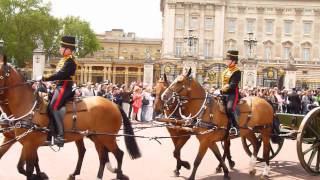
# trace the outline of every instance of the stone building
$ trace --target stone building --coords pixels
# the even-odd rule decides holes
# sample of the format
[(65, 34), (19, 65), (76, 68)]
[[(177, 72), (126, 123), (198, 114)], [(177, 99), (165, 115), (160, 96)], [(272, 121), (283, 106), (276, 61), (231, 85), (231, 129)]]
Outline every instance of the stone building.
[[(307, 86), (310, 88), (315, 88), (320, 87), (320, 55), (319, 51), (320, 45), (320, 1), (316, 0), (206, 0), (161, 0), (160, 8), (163, 16), (163, 36), (161, 60), (159, 63), (162, 72), (166, 72), (173, 78), (182, 71), (183, 67), (192, 66), (195, 71), (195, 76), (201, 81), (206, 81), (218, 86), (220, 83), (219, 73), (225, 68), (223, 60), (225, 56), (225, 52), (230, 49), (239, 50), (241, 62), (240, 65), (243, 72), (242, 86), (277, 86), (280, 82), (285, 83), (285, 87), (290, 88), (294, 86)], [(256, 40), (256, 44), (245, 45), (244, 40), (248, 38), (249, 33), (254, 33), (252, 39)], [(191, 44), (189, 40), (194, 40)]]
[[(98, 34), (96, 35), (102, 49), (85, 58), (77, 58), (78, 64), (76, 79), (77, 84), (84, 84), (88, 82), (98, 83), (107, 80), (120, 85), (124, 84), (129, 85), (132, 81), (141, 82), (144, 80), (144, 68), (146, 64), (154, 66), (153, 72), (160, 75), (160, 70), (154, 62), (158, 62), (161, 56), (161, 39), (156, 39), (140, 38), (136, 37), (135, 33), (126, 33), (121, 29), (112, 29), (111, 31), (107, 31), (103, 34)], [(56, 65), (59, 59), (55, 58), (45, 63), (45, 67), (44, 74), (53, 73), (55, 70)], [(27, 67), (23, 69), (29, 77), (31, 77), (32, 71), (32, 67), (30, 63), (27, 63)], [(36, 60), (38, 55), (34, 55), (34, 62)], [(155, 75), (153, 76), (149, 75), (155, 79), (159, 77)]]

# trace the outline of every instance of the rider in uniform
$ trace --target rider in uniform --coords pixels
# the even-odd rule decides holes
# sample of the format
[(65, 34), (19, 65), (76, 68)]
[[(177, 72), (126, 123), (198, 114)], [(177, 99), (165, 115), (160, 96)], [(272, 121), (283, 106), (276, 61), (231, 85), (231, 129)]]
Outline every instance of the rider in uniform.
[(57, 81), (56, 87), (53, 93), (52, 99), (49, 105), (48, 112), (50, 121), (53, 121), (55, 124), (57, 136), (54, 140), (55, 144), (60, 147), (63, 147), (64, 143), (64, 117), (66, 110), (64, 106), (67, 100), (73, 96), (73, 92), (72, 91), (73, 87), (73, 82), (75, 79), (75, 75), (77, 66), (73, 52), (75, 49), (75, 37), (71, 36), (62, 36), (60, 44), (60, 53), (63, 57), (58, 63), (56, 67), (56, 72), (51, 75), (47, 75), (42, 78), (42, 80), (47, 81)]
[(222, 87), (221, 92), (222, 94), (225, 98), (226, 113), (229, 120), (229, 134), (232, 135), (238, 135), (239, 132), (238, 127), (235, 116), (235, 110), (237, 103), (239, 99), (239, 89), (238, 85), (241, 79), (241, 72), (237, 66), (238, 58), (238, 51), (233, 50), (229, 50), (227, 53), (226, 58), (226, 62), (227, 68), (223, 71), (222, 76)]

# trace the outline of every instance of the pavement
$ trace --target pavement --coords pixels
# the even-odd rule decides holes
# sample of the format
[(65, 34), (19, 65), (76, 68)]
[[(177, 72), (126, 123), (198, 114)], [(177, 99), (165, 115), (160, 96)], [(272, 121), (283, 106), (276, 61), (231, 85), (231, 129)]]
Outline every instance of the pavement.
[[(123, 163), (123, 172), (133, 180), (176, 180), (187, 179), (191, 173), (191, 170), (182, 169), (179, 177), (174, 177), (173, 172), (176, 166), (176, 162), (173, 156), (173, 144), (170, 139), (160, 139), (161, 144), (153, 140), (138, 138), (137, 139), (142, 155), (141, 159), (131, 160), (125, 148), (123, 137), (119, 137), (118, 140), (119, 147), (125, 152)], [(40, 160), (40, 166), (42, 171), (46, 172), (51, 180), (58, 180), (67, 179), (68, 175), (72, 173), (75, 167), (77, 159), (77, 150), (74, 143), (68, 143), (58, 152), (54, 152), (48, 147), (43, 147), (39, 148), (38, 152)], [(310, 175), (301, 167), (297, 156), (296, 147), (296, 141), (290, 140), (286, 140), (282, 149), (278, 155), (271, 161), (271, 170), (269, 179), (281, 180), (294, 179), (299, 180), (306, 179), (311, 180), (320, 179), (320, 177), (315, 177)], [(255, 177), (248, 176), (248, 166), (250, 158), (246, 154), (242, 147), (240, 138), (232, 140), (231, 150), (233, 159), (236, 163), (235, 167), (230, 173), (231, 179), (242, 180), (253, 179), (258, 179), (262, 173), (263, 167), (262, 163), (257, 164), (257, 173)], [(19, 174), (16, 167), (20, 155), (21, 145), (16, 143), (4, 156), (0, 161), (0, 180), (25, 180), (24, 176)], [(99, 164), (97, 154), (93, 144), (89, 139), (85, 139), (86, 152), (82, 168), (81, 174), (75, 178), (78, 180), (91, 180), (96, 179)], [(208, 150), (199, 167), (196, 175), (196, 179), (201, 180), (206, 180), (223, 179), (223, 173), (215, 174), (215, 168), (219, 164), (212, 152)], [(193, 161), (196, 156), (199, 144), (196, 138), (192, 137), (183, 148), (181, 154), (182, 159), (188, 161), (193, 168)], [(145, 129), (135, 133), (139, 135), (152, 137), (157, 136), (169, 136), (167, 129), (158, 127)], [(111, 173), (107, 170), (105, 170), (103, 179), (113, 179), (117, 176)], [(116, 161), (112, 155), (109, 155), (113, 166), (116, 166)], [(150, 124), (141, 124), (135, 122), (132, 124), (136, 127), (141, 126), (147, 126)]]

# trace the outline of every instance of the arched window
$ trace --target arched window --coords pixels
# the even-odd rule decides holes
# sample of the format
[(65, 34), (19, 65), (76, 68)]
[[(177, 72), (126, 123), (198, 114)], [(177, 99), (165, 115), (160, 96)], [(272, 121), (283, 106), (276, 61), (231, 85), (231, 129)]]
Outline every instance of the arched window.
[(306, 43), (302, 43), (301, 46), (301, 53), (302, 51), (301, 58), (302, 60), (307, 61), (311, 60), (311, 52), (312, 44), (308, 42), (304, 42)]
[(291, 54), (293, 43), (289, 41), (285, 41), (287, 42), (282, 43), (282, 48), (283, 46), (282, 51), (282, 57), (284, 60), (288, 60), (292, 58), (292, 54)]
[(264, 58), (267, 62), (268, 61), (272, 59), (272, 50), (274, 43), (272, 41), (268, 40), (269, 41), (266, 41), (262, 44), (264, 44)]

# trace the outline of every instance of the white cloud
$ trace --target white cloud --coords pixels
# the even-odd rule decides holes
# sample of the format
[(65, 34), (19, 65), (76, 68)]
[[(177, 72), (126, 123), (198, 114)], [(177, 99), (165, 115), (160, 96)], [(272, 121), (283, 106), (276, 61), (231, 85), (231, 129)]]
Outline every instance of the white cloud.
[(96, 33), (100, 33), (114, 29), (122, 29), (126, 32), (135, 32), (138, 37), (161, 38), (162, 30), (162, 17), (160, 9), (160, 0), (44, 0), (44, 2), (51, 2), (52, 6), (51, 14), (56, 17), (65, 17), (69, 15), (75, 16), (79, 16), (80, 18), (89, 22), (92, 28)]

